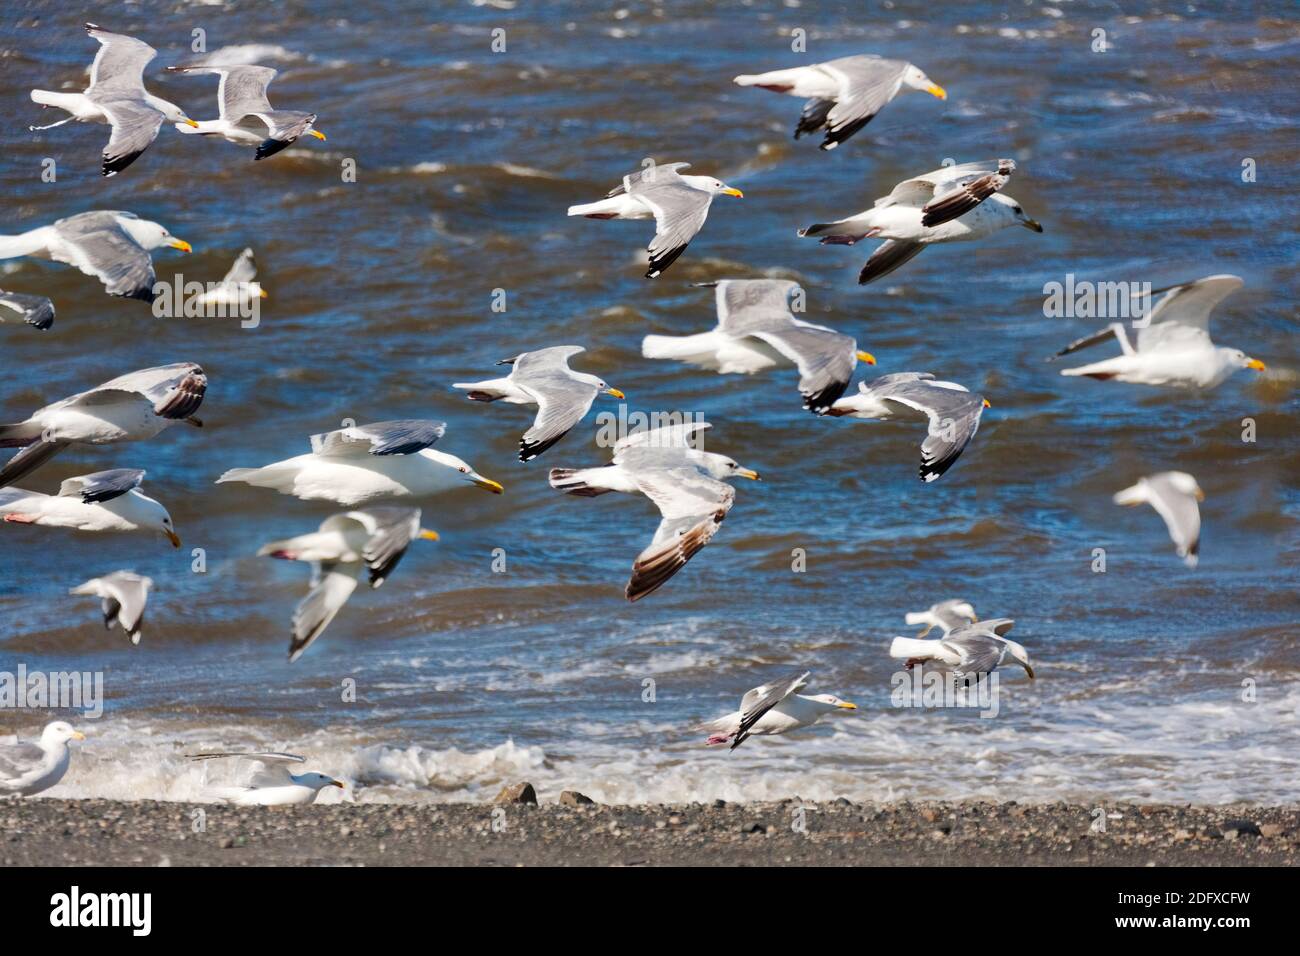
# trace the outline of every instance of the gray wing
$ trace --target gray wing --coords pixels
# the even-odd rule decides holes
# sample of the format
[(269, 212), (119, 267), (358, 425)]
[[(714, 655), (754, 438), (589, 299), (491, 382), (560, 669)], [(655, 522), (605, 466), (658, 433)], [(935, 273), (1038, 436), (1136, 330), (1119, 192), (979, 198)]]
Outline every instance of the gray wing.
[(693, 187), (667, 167), (658, 167), (658, 174), (652, 182), (643, 179), (633, 184), (628, 192), (652, 210), (658, 229), (648, 248), (650, 259), (646, 277), (655, 278), (670, 266), (704, 225), (713, 197), (711, 193)]
[(522, 354), (516, 359), (510, 378), (534, 397), (538, 404), (538, 411), (533, 424), (520, 439), (520, 460), (525, 462), (534, 459), (557, 442), (586, 415), (597, 395), (596, 386), (573, 378), (566, 359), (585, 350), (577, 346), (559, 346)]
[(53, 225), (63, 239), (73, 250), (69, 257), (57, 260), (74, 266), (84, 273), (96, 277), (103, 283), (108, 294), (152, 302), (155, 297), (153, 290), (155, 276), (150, 255), (121, 228), (111, 212), (93, 212), (57, 221)]
[(1048, 357), (1047, 361), (1054, 361), (1059, 358), (1079, 350), (1102, 342), (1115, 337), (1115, 330), (1111, 325), (1107, 327), (1073, 341), (1052, 356)]
[(649, 167), (645, 167), (624, 177), (621, 183), (608, 192), (606, 198), (610, 198), (629, 192), (629, 187), (643, 181), (648, 175), (651, 179), (661, 171), (673, 173), (679, 170), (689, 168), (690, 163), (670, 163), (661, 165), (653, 165)]
[(28, 742), (18, 742), (13, 744), (0, 744), (0, 782), (16, 781), (30, 773), (46, 759), (45, 751), (36, 744)]
[(132, 37), (105, 31), (93, 24), (86, 23), (87, 34), (96, 39), (101, 45), (92, 63), (90, 74), (90, 84), (86, 91), (88, 95), (118, 93), (134, 94), (137, 99), (144, 96), (143, 72), (148, 63), (156, 56), (156, 51), (146, 43)]
[(308, 594), (295, 608), (291, 625), (291, 642), (289, 648), (289, 663), (294, 662), (325, 629), (348, 600), (358, 584), (358, 577), (363, 566), (361, 562), (343, 562), (336, 564), (321, 564), (319, 570), (319, 578)]
[(445, 433), (447, 423), (431, 420), (395, 420), (349, 427), (331, 432), (310, 436), (314, 454), (325, 456), (342, 457), (400, 455), (414, 454), (432, 445)]
[(257, 270), (252, 248), (245, 248), (236, 259), (222, 280), (223, 284), (232, 284), (237, 285), (250, 282), (255, 280)]
[(197, 363), (184, 362), (134, 371), (111, 380), (90, 391), (66, 400), (69, 404), (94, 400), (98, 392), (119, 391), (139, 394), (152, 404), (156, 415), (173, 420), (181, 420), (191, 417), (202, 404), (208, 382), (205, 372)]
[(252, 788), (284, 786), (291, 783), (289, 765), (305, 763), (305, 758), (299, 755), (277, 752), (217, 752), (187, 755), (188, 759), (195, 761), (230, 758), (242, 758), (253, 762), (255, 769), (247, 785)]
[(421, 509), (392, 506), (359, 509), (346, 515), (364, 524), (370, 536), (365, 545), (362, 554), (369, 571), (369, 583), (372, 588), (379, 588), (401, 560), (420, 529)]
[(657, 426), (635, 431), (618, 440), (614, 446), (612, 460), (616, 463), (621, 463), (623, 454), (629, 449), (640, 447), (658, 449), (666, 449), (696, 447), (702, 439), (697, 438), (697, 434), (712, 427), (708, 422), (698, 421)]
[(1184, 492), (1175, 487), (1165, 475), (1159, 474), (1146, 477), (1150, 497), (1150, 503), (1164, 521), (1177, 552), (1192, 567), (1197, 563), (1199, 554), (1199, 535), (1201, 524), (1199, 505), (1195, 496)]
[(992, 672), (1000, 663), (1005, 651), (1005, 644), (994, 637), (967, 629), (960, 629), (939, 640), (942, 645), (960, 655), (960, 663), (952, 667), (952, 671), (959, 676), (982, 674)]
[(237, 65), (218, 67), (196, 66), (169, 66), (168, 71), (192, 74), (217, 74), (220, 78), (218, 94), (219, 118), (236, 124), (246, 116), (273, 112), (266, 93), (267, 87), (277, 73), (276, 69), (255, 65)]
[(101, 503), (124, 495), (141, 486), (146, 473), (143, 469), (112, 469), (79, 476), (71, 477), (62, 482), (57, 496), (64, 497), (80, 497), (84, 503)]
[(792, 676), (776, 682), (758, 687), (746, 693), (741, 705), (741, 721), (730, 748), (734, 751), (749, 735), (749, 730), (771, 709), (789, 696), (805, 686), (811, 671), (805, 671), (800, 674)]
[(741, 336), (754, 332), (791, 326), (795, 318), (790, 305), (791, 297), (801, 288), (798, 283), (790, 280), (758, 279), (754, 280), (721, 280), (716, 283), (715, 297), (719, 328), (730, 335)]
[(799, 386), (805, 408), (817, 414), (824, 414), (836, 400), (840, 398), (850, 382), (857, 363), (856, 340), (828, 328), (801, 321), (791, 316), (787, 319), (770, 321), (770, 328), (755, 327), (747, 334), (764, 342), (796, 365), (801, 375)]
[(111, 124), (111, 136), (102, 153), (102, 174), (106, 177), (112, 176), (131, 165), (155, 140), (165, 118), (164, 114), (142, 100), (124, 97), (116, 98), (96, 98), (96, 102), (108, 117)]
[(1016, 168), (1016, 164), (1011, 159), (999, 159), (992, 163), (966, 164), (962, 169), (971, 171), (943, 180), (936, 185), (933, 198), (922, 207), (922, 226), (933, 227), (956, 219), (972, 210), (986, 199), (1003, 188)]
[(878, 381), (872, 383), (871, 390), (886, 400), (898, 403), (925, 414), (929, 418), (928, 434), (922, 445), (922, 459), (918, 475), (926, 482), (937, 480), (953, 465), (977, 431), (984, 406), (983, 397), (947, 383), (941, 384), (920, 380), (904, 381), (888, 384), (882, 389), (877, 389)]
[(1240, 277), (1233, 275), (1214, 275), (1163, 290), (1165, 294), (1150, 312), (1148, 325), (1138, 329), (1136, 347), (1140, 351), (1149, 351), (1156, 348), (1169, 349), (1210, 344), (1209, 325), (1211, 314), (1218, 304), (1244, 284)]
[(206, 753), (188, 754), (184, 755), (188, 760), (198, 761), (227, 758), (244, 758), (265, 763), (271, 762), (302, 763), (306, 761), (303, 756), (280, 752), (208, 752)]
[(971, 619), (956, 611), (959, 606), (968, 605), (966, 601), (959, 599), (950, 599), (935, 605), (930, 609), (932, 614), (940, 620), (942, 629), (947, 633), (971, 623)]
[(825, 150), (832, 149), (866, 125), (898, 92), (908, 62), (865, 55), (860, 55), (833, 60), (819, 65), (823, 70), (831, 74), (839, 83), (839, 90), (833, 106), (827, 111), (825, 119), (827, 133), (821, 148)]
[(101, 598), (105, 625), (110, 631), (114, 624), (119, 625), (134, 645), (140, 642), (140, 631), (149, 589), (152, 585), (152, 580), (126, 571), (117, 571), (104, 576), (92, 579), (73, 589), (70, 593), (96, 596)]
[(55, 308), (51, 300), (43, 296), (6, 292), (0, 289), (0, 323), (4, 323), (5, 310), (12, 310), (26, 322), (41, 330), (47, 330), (52, 326), (55, 316)]
[(658, 589), (707, 544), (717, 532), (734, 502), (735, 489), (705, 475), (687, 461), (681, 451), (665, 453), (662, 449), (634, 448), (624, 453), (622, 466), (632, 472), (639, 489), (657, 505), (662, 517), (652, 543), (637, 556), (625, 592), (628, 601), (635, 601)]

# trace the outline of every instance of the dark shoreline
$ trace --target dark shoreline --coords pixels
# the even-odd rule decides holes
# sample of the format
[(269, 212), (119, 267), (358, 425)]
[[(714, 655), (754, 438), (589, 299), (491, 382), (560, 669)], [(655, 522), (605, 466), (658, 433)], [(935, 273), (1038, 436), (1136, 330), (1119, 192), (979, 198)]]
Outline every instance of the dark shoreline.
[[(456, 804), (355, 804), (265, 808), (149, 802), (37, 799), (0, 803), (0, 866), (484, 865), (489, 866), (614, 865), (831, 865), (1292, 866), (1300, 864), (1300, 807), (1107, 805), (1106, 832), (1092, 830), (1096, 808), (1063, 803), (1028, 805), (1004, 802), (854, 804), (847, 801), (803, 805), (801, 831), (798, 801), (746, 804), (599, 806)], [(204, 832), (195, 832), (197, 810), (203, 810)]]

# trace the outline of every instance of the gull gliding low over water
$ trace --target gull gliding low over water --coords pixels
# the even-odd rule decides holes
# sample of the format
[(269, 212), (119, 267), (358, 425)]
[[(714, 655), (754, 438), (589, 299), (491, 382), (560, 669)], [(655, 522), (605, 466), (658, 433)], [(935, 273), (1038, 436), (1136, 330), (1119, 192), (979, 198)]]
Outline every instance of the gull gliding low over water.
[(939, 639), (928, 640), (902, 637), (893, 638), (889, 653), (892, 658), (906, 660), (909, 671), (916, 664), (935, 662), (950, 670), (959, 678), (968, 678), (992, 672), (1008, 657), (1022, 666), (1030, 679), (1035, 677), (1027, 651), (1022, 645), (1003, 636), (1015, 625), (1012, 619), (1000, 618), (958, 626)]
[(71, 529), (86, 532), (160, 532), (178, 549), (181, 545), (168, 512), (160, 503), (139, 491), (146, 472), (136, 469), (113, 469), (69, 478), (63, 481), (56, 496), (10, 487), (0, 488), (0, 515), (4, 522)]
[(777, 735), (814, 724), (823, 717), (839, 710), (857, 710), (856, 705), (829, 694), (806, 696), (796, 692), (806, 687), (810, 671), (751, 689), (743, 697), (738, 711), (699, 725), (696, 729), (710, 734), (707, 744), (714, 745), (732, 741), (729, 749), (734, 750), (752, 735)]
[(305, 134), (324, 141), (326, 136), (312, 127), (318, 115), (301, 111), (273, 109), (265, 91), (277, 73), (276, 69), (254, 65), (218, 66), (169, 66), (168, 71), (193, 74), (215, 74), (221, 77), (218, 87), (218, 119), (195, 122), (176, 126), (180, 132), (197, 135), (218, 136), (238, 145), (255, 147), (254, 161), (266, 158), (286, 148)]
[(111, 630), (116, 626), (120, 627), (134, 646), (141, 642), (141, 627), (149, 590), (153, 584), (152, 579), (122, 569), (103, 576), (94, 578), (70, 590), (69, 594), (94, 596), (101, 598), (103, 617), (106, 629)]
[(1204, 500), (1204, 493), (1193, 476), (1182, 471), (1167, 471), (1142, 478), (1134, 485), (1117, 492), (1112, 498), (1116, 504), (1134, 506), (1146, 503), (1151, 505), (1164, 521), (1178, 554), (1189, 567), (1196, 568), (1199, 558), (1199, 540), (1201, 523), (1198, 502)]

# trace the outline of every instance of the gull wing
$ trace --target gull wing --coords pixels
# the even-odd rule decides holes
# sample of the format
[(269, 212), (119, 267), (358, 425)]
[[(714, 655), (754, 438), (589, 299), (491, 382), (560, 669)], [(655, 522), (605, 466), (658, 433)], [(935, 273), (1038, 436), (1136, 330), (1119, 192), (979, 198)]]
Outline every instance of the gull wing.
[[(0, 307), (13, 311), (27, 323), (41, 330), (47, 330), (54, 324), (55, 308), (51, 300), (43, 296), (7, 292), (0, 289)], [(0, 311), (0, 322), (4, 322), (4, 313)]]
[(628, 188), (628, 193), (643, 203), (654, 215), (657, 227), (655, 235), (647, 249), (650, 259), (646, 276), (653, 279), (665, 271), (684, 251), (689, 243), (704, 225), (713, 197), (711, 193), (693, 187), (674, 170), (666, 166), (657, 168), (657, 173), (652, 182), (644, 176)]
[(312, 453), (322, 456), (351, 458), (367, 456), (410, 455), (430, 446), (445, 434), (446, 422), (416, 419), (412, 420), (395, 420), (354, 426), (311, 436)]
[(80, 497), (85, 504), (100, 503), (112, 500), (140, 487), (146, 474), (144, 470), (134, 469), (112, 469), (69, 478), (62, 482), (58, 493), (59, 497)]
[(379, 588), (399, 563), (420, 530), (421, 509), (396, 506), (382, 506), (361, 509), (346, 513), (345, 518), (356, 521), (363, 526), (369, 536), (363, 548), (362, 555), (369, 572), (369, 582), (372, 589)]
[(1150, 312), (1148, 325), (1138, 329), (1136, 347), (1139, 352), (1161, 349), (1172, 350), (1210, 345), (1209, 323), (1212, 312), (1220, 303), (1245, 283), (1236, 275), (1219, 274), (1162, 290), (1165, 294)]
[(586, 350), (578, 346), (559, 346), (521, 354), (515, 361), (509, 378), (534, 398), (539, 407), (533, 424), (522, 436), (520, 442), (520, 461), (530, 461), (555, 444), (586, 415), (597, 395), (595, 385), (575, 379), (567, 363), (568, 358)]
[(926, 415), (929, 421), (927, 437), (922, 444), (922, 458), (919, 475), (926, 482), (937, 480), (952, 466), (977, 432), (983, 409), (983, 397), (953, 383), (942, 383), (916, 379), (881, 384), (879, 380), (867, 388), (884, 400), (897, 403)]
[(747, 739), (750, 731), (765, 714), (796, 691), (806, 686), (810, 671), (806, 671), (798, 675), (752, 689), (742, 698), (740, 724), (729, 749), (733, 750)]
[(872, 55), (858, 55), (829, 61), (818, 65), (820, 69), (832, 76), (838, 84), (838, 92), (833, 105), (826, 113), (827, 134), (821, 146), (823, 150), (832, 149), (862, 128), (887, 104), (897, 95), (908, 63), (900, 60), (887, 59)]
[(296, 607), (292, 619), (291, 642), (289, 648), (289, 663), (297, 660), (316, 638), (323, 632), (347, 601), (357, 586), (359, 575), (363, 566), (362, 562), (344, 562), (340, 563), (322, 563), (317, 571), (319, 577), (308, 594)]
[(144, 42), (129, 36), (107, 32), (94, 24), (86, 23), (87, 33), (101, 44), (92, 63), (90, 71), (90, 83), (85, 94), (93, 96), (114, 93), (134, 94), (137, 99), (144, 96), (143, 70), (156, 55), (156, 50)]

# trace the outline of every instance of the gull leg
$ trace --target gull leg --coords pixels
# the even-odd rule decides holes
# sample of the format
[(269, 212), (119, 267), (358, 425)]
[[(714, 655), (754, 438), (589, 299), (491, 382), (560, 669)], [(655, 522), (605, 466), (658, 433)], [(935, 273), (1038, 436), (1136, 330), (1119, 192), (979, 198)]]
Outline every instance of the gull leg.
[(4, 522), (27, 524), (35, 524), (37, 520), (37, 516), (18, 513), (11, 513), (4, 516)]
[(726, 743), (732, 735), (730, 734), (714, 734), (709, 737), (705, 745), (716, 745)]

